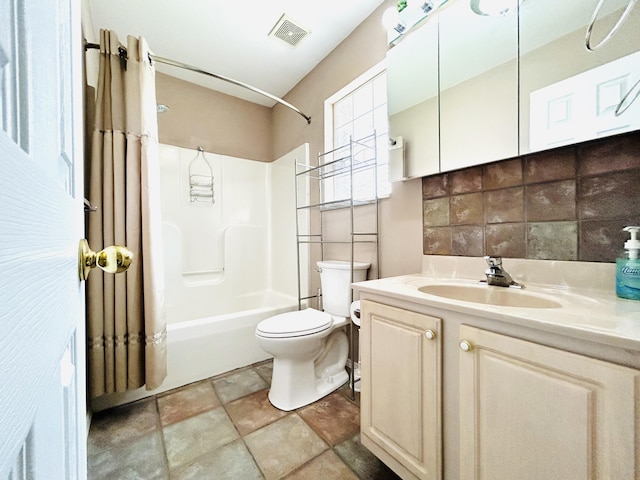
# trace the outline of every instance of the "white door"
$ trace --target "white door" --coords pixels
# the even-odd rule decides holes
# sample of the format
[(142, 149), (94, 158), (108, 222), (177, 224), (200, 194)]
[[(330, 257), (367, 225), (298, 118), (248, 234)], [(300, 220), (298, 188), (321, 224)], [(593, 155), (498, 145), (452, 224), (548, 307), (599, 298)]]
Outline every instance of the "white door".
[(86, 421), (84, 331), (84, 285), (77, 279), (77, 242), (84, 236), (82, 157), (82, 94), (80, 8), (78, 0), (31, 1), (27, 0), (0, 0), (0, 440), (0, 478), (59, 479), (86, 478)]

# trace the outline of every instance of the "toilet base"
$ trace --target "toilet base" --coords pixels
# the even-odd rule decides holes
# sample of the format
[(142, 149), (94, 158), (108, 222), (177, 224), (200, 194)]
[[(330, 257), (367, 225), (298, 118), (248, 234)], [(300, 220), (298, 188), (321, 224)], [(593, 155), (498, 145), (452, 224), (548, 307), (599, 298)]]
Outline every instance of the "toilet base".
[(349, 377), (345, 367), (348, 350), (348, 342), (346, 334), (341, 330), (334, 330), (327, 339), (323, 349), (312, 358), (307, 360), (302, 360), (298, 358), (282, 358), (274, 357), (272, 381), (268, 397), (273, 406), (284, 411), (290, 411), (314, 402), (334, 391), (346, 383)]
[(303, 392), (301, 391), (296, 392), (292, 395), (285, 395), (282, 390), (271, 388), (268, 397), (271, 404), (278, 409), (285, 411), (290, 411), (310, 404), (320, 399), (336, 390), (349, 381), (349, 374), (345, 370), (336, 374), (332, 375), (330, 379), (315, 378), (315, 388)]

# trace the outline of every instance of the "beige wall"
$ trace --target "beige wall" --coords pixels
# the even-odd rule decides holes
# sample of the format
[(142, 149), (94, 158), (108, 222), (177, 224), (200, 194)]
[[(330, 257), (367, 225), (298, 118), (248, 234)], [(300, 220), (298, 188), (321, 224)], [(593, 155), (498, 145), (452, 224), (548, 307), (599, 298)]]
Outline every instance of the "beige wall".
[(271, 119), (271, 109), (160, 73), (156, 73), (156, 95), (158, 104), (167, 104), (171, 110), (158, 116), (159, 142), (192, 149), (202, 146), (208, 152), (271, 163), (275, 158), (272, 154)]
[[(387, 0), (346, 39), (285, 96), (285, 100), (295, 105), (312, 118), (310, 126), (294, 112), (278, 105), (273, 110), (273, 137), (274, 159), (303, 143), (309, 142), (312, 161), (324, 148), (324, 100), (385, 58), (387, 49), (386, 36), (381, 20), (383, 11), (396, 2)], [(422, 196), (421, 181), (419, 178), (407, 182), (394, 184), (391, 197), (381, 201), (379, 226), (380, 258), (380, 275), (385, 277), (420, 271), (422, 256)], [(330, 223), (324, 228), (332, 228)], [(334, 225), (339, 230), (342, 225)]]

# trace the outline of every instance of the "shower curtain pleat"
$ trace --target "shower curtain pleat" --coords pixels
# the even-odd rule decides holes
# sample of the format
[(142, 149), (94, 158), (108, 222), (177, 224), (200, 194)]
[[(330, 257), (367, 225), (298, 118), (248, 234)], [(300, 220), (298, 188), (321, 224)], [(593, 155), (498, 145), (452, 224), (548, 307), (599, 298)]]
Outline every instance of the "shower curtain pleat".
[(91, 397), (138, 388), (144, 385), (149, 390), (157, 388), (166, 376), (166, 329), (161, 237), (159, 164), (154, 69), (150, 63), (148, 47), (144, 39), (129, 36), (127, 40), (127, 60), (125, 69), (119, 54), (120, 43), (113, 32), (101, 29), (100, 68), (89, 172), (89, 201), (100, 208), (88, 216), (88, 240), (94, 251), (110, 245), (124, 245), (133, 252), (134, 259), (126, 274), (113, 275), (93, 270), (87, 284), (88, 386)]

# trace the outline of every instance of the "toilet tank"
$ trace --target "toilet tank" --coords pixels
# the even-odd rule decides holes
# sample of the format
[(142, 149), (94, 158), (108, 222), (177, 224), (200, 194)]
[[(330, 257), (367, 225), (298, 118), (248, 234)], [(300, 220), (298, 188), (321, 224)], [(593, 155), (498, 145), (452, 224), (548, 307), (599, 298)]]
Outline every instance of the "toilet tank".
[[(323, 306), (324, 311), (333, 315), (344, 317), (350, 317), (351, 291), (351, 262), (345, 261), (330, 260), (328, 261), (320, 261), (316, 263), (320, 270), (321, 282)], [(366, 280), (367, 273), (370, 263), (354, 262), (353, 265), (354, 270), (353, 281), (357, 282)]]

